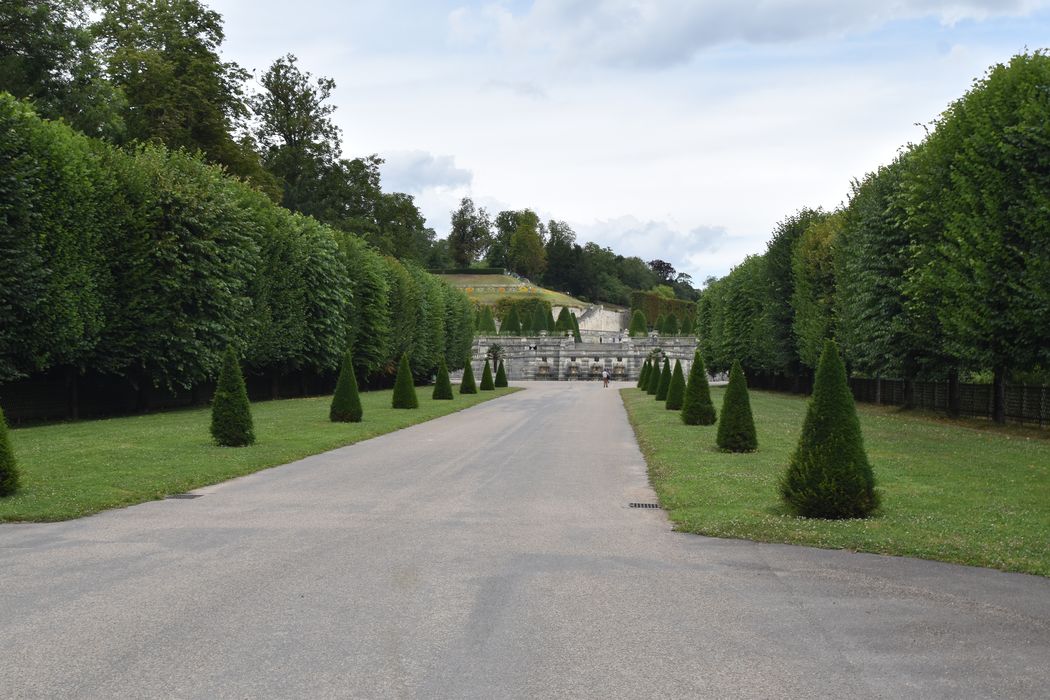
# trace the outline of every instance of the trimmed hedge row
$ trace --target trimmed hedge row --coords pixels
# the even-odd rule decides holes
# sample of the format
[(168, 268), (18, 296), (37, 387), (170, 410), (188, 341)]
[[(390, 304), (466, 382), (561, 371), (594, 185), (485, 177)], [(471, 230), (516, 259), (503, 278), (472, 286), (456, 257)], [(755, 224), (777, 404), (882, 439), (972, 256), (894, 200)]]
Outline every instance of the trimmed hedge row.
[(633, 291), (630, 296), (630, 308), (634, 311), (641, 311), (649, 327), (658, 329), (657, 322), (661, 316), (672, 315), (678, 319), (683, 319), (695, 316), (696, 312), (696, 306), (694, 302), (676, 299), (670, 299), (651, 292), (641, 291)]
[(451, 369), (461, 368), (472, 339), (471, 304), (465, 295), (421, 268), (384, 257), (359, 238), (278, 207), (263, 194), (192, 155), (148, 144), (128, 153), (78, 133), (62, 123), (41, 120), (28, 105), (0, 93), (0, 246), (5, 264), (0, 267), (0, 383), (58, 368), (126, 377), (138, 387), (190, 388), (216, 378), (227, 346), (235, 349), (248, 373), (281, 375), (296, 372), (334, 372), (350, 347), (357, 376), (376, 384), (389, 384), (401, 354), (408, 353), (415, 378), (430, 379), (443, 357)]

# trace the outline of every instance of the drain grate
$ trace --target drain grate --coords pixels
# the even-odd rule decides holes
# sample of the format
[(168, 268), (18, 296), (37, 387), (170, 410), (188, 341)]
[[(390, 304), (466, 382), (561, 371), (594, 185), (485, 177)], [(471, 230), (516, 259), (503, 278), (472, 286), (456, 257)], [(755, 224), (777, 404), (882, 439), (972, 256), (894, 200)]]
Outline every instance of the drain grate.
[(201, 497), (204, 494), (184, 493), (177, 494), (170, 494), (164, 497), (166, 499), (193, 499)]
[(628, 504), (630, 508), (653, 509), (658, 509), (660, 504), (654, 503), (647, 503), (633, 502)]

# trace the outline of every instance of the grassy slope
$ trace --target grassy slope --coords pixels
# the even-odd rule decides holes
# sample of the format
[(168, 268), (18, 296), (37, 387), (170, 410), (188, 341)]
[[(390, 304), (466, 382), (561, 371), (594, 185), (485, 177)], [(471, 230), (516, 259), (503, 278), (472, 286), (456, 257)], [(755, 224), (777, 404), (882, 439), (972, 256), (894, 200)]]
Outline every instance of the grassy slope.
[[(752, 454), (724, 454), (714, 448), (715, 427), (685, 427), (674, 413), (636, 389), (627, 389), (621, 393), (649, 466), (650, 480), (677, 529), (699, 534), (920, 557), (1050, 576), (1050, 440), (1044, 432), (982, 429), (882, 407), (858, 405), (865, 442), (883, 500), (882, 513), (868, 520), (827, 521), (799, 519), (784, 512), (775, 487), (797, 442), (807, 403), (803, 398), (764, 392), (751, 392), (760, 450)], [(713, 399), (719, 409), (724, 389), (713, 388)]]
[(104, 420), (67, 423), (13, 430), (10, 434), (22, 475), (23, 488), (14, 496), (0, 500), (0, 521), (45, 521), (75, 518), (110, 508), (147, 501), (271, 467), (376, 436), (460, 410), (517, 389), (502, 389), (471, 396), (456, 395), (452, 401), (432, 401), (429, 388), (419, 387), (420, 406), (419, 410), (392, 410), (390, 390), (362, 393), (364, 421), (356, 424), (332, 423), (328, 420), (329, 397), (260, 402), (252, 406), (257, 444), (246, 448), (222, 448), (212, 445), (209, 434), (210, 410), (200, 409)]
[(505, 286), (507, 291), (502, 293), (495, 290), (479, 290), (467, 292), (469, 298), (473, 301), (485, 304), (493, 304), (502, 298), (510, 298), (519, 297), (523, 298), (536, 297), (549, 301), (553, 306), (568, 306), (578, 308), (586, 308), (588, 304), (565, 294), (533, 285), (537, 292), (522, 292), (517, 290), (521, 283), (513, 277), (498, 275), (442, 275), (440, 276), (454, 286), (466, 289), (478, 285), (498, 285)]

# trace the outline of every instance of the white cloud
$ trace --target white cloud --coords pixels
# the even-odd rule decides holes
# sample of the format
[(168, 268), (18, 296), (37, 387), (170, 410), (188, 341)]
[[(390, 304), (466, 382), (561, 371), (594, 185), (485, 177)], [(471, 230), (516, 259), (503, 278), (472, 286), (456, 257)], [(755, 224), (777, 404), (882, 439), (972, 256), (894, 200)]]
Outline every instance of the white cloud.
[(965, 20), (981, 20), (998, 16), (1024, 16), (1050, 4), (1047, 0), (755, 0), (663, 0), (659, 2), (640, 2), (636, 0), (607, 0), (593, 1), (537, 0), (516, 15), (502, 3), (492, 3), (475, 10), (457, 8), (449, 18), (450, 30), (460, 41), (492, 42), (494, 36), (509, 53), (548, 53), (563, 65), (590, 63), (612, 66), (663, 67), (685, 62), (703, 49), (731, 43), (771, 44), (845, 35), (873, 30), (894, 21), (930, 17), (949, 27)]
[(434, 188), (455, 189), (469, 186), (473, 177), (470, 170), (457, 167), (453, 156), (445, 155), (436, 156), (426, 151), (415, 150), (411, 151), (393, 151), (382, 154), (385, 161), (381, 168), (383, 190), (402, 192), (410, 194), (419, 194), (428, 189)]

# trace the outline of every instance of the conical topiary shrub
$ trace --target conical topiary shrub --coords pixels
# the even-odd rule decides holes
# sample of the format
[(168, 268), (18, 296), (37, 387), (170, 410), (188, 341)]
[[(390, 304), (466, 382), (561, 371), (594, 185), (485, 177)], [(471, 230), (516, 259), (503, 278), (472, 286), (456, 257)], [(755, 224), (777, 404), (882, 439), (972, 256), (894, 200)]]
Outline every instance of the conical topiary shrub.
[(567, 306), (563, 306), (558, 315), (555, 325), (555, 330), (560, 335), (564, 336), (572, 332), (573, 326), (570, 312)]
[(225, 351), (212, 404), (211, 433), (217, 445), (234, 447), (251, 445), (255, 440), (251, 412), (245, 384), (237, 354), (231, 346)]
[(797, 448), (779, 485), (780, 495), (792, 511), (801, 516), (833, 519), (866, 517), (878, 508), (879, 500), (873, 473), (864, 449), (860, 426), (845, 370), (834, 343), (828, 339), (825, 344), (816, 372), (813, 391)]
[(717, 446), (724, 451), (733, 452), (749, 452), (757, 449), (757, 438), (750, 405), (746, 381), (739, 361), (734, 361), (730, 373), (729, 381), (725, 391), (717, 435)]
[(505, 316), (501, 324), (500, 331), (500, 335), (521, 336), (521, 322), (516, 307), (512, 306), (509, 311)]
[(478, 327), (479, 333), (495, 335), (497, 331), (494, 318), (490, 307), (486, 306), (481, 308)]
[(20, 481), (18, 468), (10, 442), (8, 434), (8, 428), (4, 414), (0, 408), (0, 497), (10, 496), (18, 490)]
[(490, 363), (491, 362), (486, 358), (479, 390), (486, 391), (491, 391), (495, 389)]
[(360, 399), (358, 387), (352, 364), (351, 355), (348, 351), (344, 356), (332, 401), (330, 407), (330, 422), (361, 422), (363, 415), (363, 411)]
[(665, 333), (669, 336), (674, 336), (678, 335), (679, 329), (677, 317), (672, 314), (668, 314), (665, 323)]
[(582, 343), (578, 318), (575, 314), (572, 314), (573, 330), (573, 337), (575, 343)]
[(497, 370), (494, 382), (495, 388), (504, 388), (508, 387), (508, 380), (503, 360), (500, 360), (498, 364)]
[(463, 376), (461, 382), (459, 390), (459, 394), (477, 394), (478, 391), (475, 379), (473, 373), (470, 359), (468, 358), (465, 363)]
[(648, 331), (646, 319), (642, 311), (636, 309), (633, 314), (629, 326), (629, 335), (632, 337), (644, 337), (647, 335)]
[(694, 361), (691, 368), (682, 407), (681, 419), (686, 425), (713, 425), (716, 421), (716, 412), (710, 396), (710, 391), (706, 369), (699, 351), (694, 354)]
[(439, 364), (435, 383), (432, 395), (433, 400), (453, 400), (453, 392), (445, 359), (442, 355), (439, 359)]
[(557, 322), (553, 314), (553, 307), (548, 307), (547, 314), (547, 328), (551, 335), (554, 335), (557, 329)]
[(395, 380), (392, 399), (392, 407), (396, 409), (416, 409), (419, 405), (407, 353), (402, 354)]
[(666, 399), (666, 409), (671, 410), (680, 410), (684, 401), (685, 385), (685, 380), (680, 361), (676, 359)]
[(693, 317), (687, 314), (683, 320), (681, 326), (680, 331), (681, 335), (686, 336), (693, 335), (694, 330), (694, 326)]
[(661, 369), (658, 357), (654, 357), (652, 360), (651, 369), (646, 381), (646, 391), (648, 395), (655, 396), (658, 392), (661, 375)]
[(670, 385), (672, 372), (669, 359), (665, 358), (663, 368), (659, 380), (655, 396), (657, 401), (666, 401)]
[(547, 331), (547, 317), (548, 315), (545, 309), (542, 305), (538, 304), (533, 308), (531, 329), (534, 335), (539, 335), (540, 331)]
[(642, 367), (640, 371), (639, 376), (637, 383), (637, 387), (644, 390), (645, 386), (645, 381), (647, 377), (650, 367), (650, 363), (648, 357), (643, 363)]

